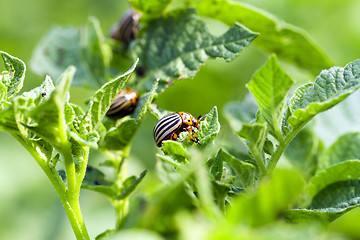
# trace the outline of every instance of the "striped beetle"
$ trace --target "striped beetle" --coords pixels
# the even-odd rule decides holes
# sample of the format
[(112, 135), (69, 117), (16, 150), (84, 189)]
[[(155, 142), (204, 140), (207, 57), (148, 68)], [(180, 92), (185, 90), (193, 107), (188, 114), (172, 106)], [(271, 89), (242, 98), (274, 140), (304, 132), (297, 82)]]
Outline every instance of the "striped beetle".
[(164, 140), (176, 140), (178, 136), (181, 132), (187, 131), (189, 135), (191, 141), (199, 144), (198, 138), (195, 132), (192, 127), (199, 129), (199, 123), (201, 119), (206, 116), (199, 116), (197, 119), (190, 114), (186, 112), (176, 112), (163, 117), (157, 123), (154, 128), (153, 132), (153, 136), (156, 143), (159, 148)]
[(122, 91), (120, 91), (118, 95), (115, 98), (109, 109), (106, 114), (109, 117), (116, 119), (121, 118), (132, 113), (138, 104), (139, 98), (139, 94), (135, 91), (134, 91), (127, 87), (126, 92)]
[(141, 14), (137, 12), (136, 12), (132, 9), (128, 9), (130, 10), (126, 11), (118, 23), (117, 23), (110, 29), (111, 33), (110, 34), (113, 39), (124, 43), (128, 47), (129, 43), (135, 39), (138, 33), (139, 29), (138, 24)]

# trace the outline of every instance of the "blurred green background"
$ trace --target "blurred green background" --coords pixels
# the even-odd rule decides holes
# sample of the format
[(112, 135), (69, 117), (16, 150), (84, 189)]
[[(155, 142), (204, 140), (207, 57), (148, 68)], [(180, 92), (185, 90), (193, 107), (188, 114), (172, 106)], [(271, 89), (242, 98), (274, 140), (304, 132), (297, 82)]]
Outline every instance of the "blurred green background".
[[(31, 156), (8, 134), (0, 132), (0, 178), (1, 182), (0, 195), (0, 239), (75, 239), (60, 202), (50, 183)], [(25, 83), (23, 90), (28, 90), (40, 84), (44, 79), (32, 73), (29, 64), (32, 53), (38, 41), (53, 25), (69, 25), (82, 26), (87, 20), (88, 16), (96, 16), (100, 21), (103, 32), (107, 33), (109, 28), (129, 6), (126, 0), (79, 0), (75, 1), (35, 0), (30, 1), (20, 0), (0, 0), (0, 49), (25, 61), (28, 67)], [(339, 67), (360, 57), (360, 1), (352, 0), (330, 0), (326, 1), (316, 0), (247, 0), (247, 2), (267, 11), (286, 22), (302, 28), (326, 51)], [(160, 107), (174, 111), (187, 111), (196, 116), (206, 113), (215, 105), (221, 110), (226, 102), (241, 100), (246, 91), (245, 84), (250, 80), (252, 75), (268, 58), (267, 54), (251, 46), (233, 62), (227, 63), (221, 60), (210, 60), (202, 67), (195, 78), (179, 81), (158, 98), (157, 103)], [(105, 197), (89, 191), (81, 191), (81, 204), (83, 213), (91, 238), (108, 229), (114, 227), (114, 211)], [(152, 139), (152, 129), (156, 121), (153, 117), (149, 116), (143, 124), (135, 139), (131, 155), (130, 172), (138, 174), (144, 168), (149, 169), (150, 173), (154, 171), (156, 149)], [(295, 80), (302, 82), (313, 80), (311, 76), (288, 64), (280, 62)], [(90, 92), (72, 89), (72, 94), (77, 96), (73, 101), (80, 103)], [(215, 35), (225, 30), (223, 25), (209, 20), (210, 27)], [(90, 161), (104, 158), (94, 153)]]

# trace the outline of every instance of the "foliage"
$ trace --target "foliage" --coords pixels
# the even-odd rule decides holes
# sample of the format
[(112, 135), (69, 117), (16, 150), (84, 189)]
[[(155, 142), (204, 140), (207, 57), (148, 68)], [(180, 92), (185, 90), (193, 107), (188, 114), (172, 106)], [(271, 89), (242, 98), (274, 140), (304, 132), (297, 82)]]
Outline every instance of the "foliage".
[[(317, 115), (335, 106), (360, 88), (360, 58), (342, 67), (331, 67), (331, 60), (302, 31), (287, 25), (281, 25), (278, 20), (252, 7), (223, 0), (181, 1), (174, 4), (169, 1), (148, 1), (130, 0), (134, 9), (142, 14), (139, 35), (129, 45), (109, 39), (102, 34), (99, 21), (92, 17), (84, 27), (58, 27), (51, 30), (38, 45), (32, 60), (33, 69), (39, 73), (59, 77), (56, 83), (48, 75), (40, 86), (19, 94), (25, 78), (26, 67), (23, 61), (1, 51), (5, 69), (0, 76), (0, 129), (12, 135), (31, 154), (53, 185), (63, 205), (77, 239), (90, 239), (80, 209), (79, 199), (80, 187), (105, 195), (116, 209), (116, 229), (110, 229), (98, 235), (97, 239), (137, 238), (148, 239), (191, 239), (195, 233), (197, 239), (278, 239), (281, 232), (285, 232), (284, 239), (299, 239), (313, 237), (342, 238), (322, 228), (344, 214), (359, 206), (359, 132), (348, 133), (340, 137), (330, 148), (325, 148), (309, 123)], [(209, 58), (220, 58), (230, 62), (252, 43), (272, 54), (267, 63), (254, 74), (247, 87), (252, 96), (239, 103), (230, 103), (225, 107), (224, 115), (241, 146), (238, 150), (236, 144), (223, 144), (218, 108), (214, 106), (207, 114), (199, 118), (199, 127), (192, 127), (199, 140), (198, 144), (191, 141), (187, 131), (181, 132), (176, 140), (165, 140), (156, 155), (159, 159), (155, 190), (132, 195), (141, 184), (147, 184), (147, 170), (143, 170), (138, 176), (128, 176), (126, 169), (133, 140), (145, 117), (151, 114), (158, 120), (170, 112), (154, 104), (158, 95), (167, 90), (168, 86), (181, 79), (194, 77)], [(134, 112), (123, 119), (111, 120), (105, 116), (115, 97), (127, 85), (140, 93), (140, 101)], [(293, 90), (294, 81), (279, 64), (276, 56), (313, 73), (323, 69), (314, 80)], [(71, 85), (90, 87), (94, 92), (85, 110), (69, 101)], [(212, 35), (202, 15), (232, 25), (226, 32), (219, 36)], [(88, 165), (90, 148), (102, 153), (103, 161), (97, 166)], [(279, 161), (287, 161), (292, 167), (277, 167)], [(297, 49), (306, 49), (305, 54)]]

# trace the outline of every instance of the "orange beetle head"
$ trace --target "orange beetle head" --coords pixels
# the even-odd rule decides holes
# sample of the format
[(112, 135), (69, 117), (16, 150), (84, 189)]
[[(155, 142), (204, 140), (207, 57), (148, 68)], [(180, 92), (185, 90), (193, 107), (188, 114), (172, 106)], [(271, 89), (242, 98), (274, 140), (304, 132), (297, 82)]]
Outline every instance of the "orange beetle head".
[(186, 112), (179, 112), (179, 113), (182, 118), (183, 124), (185, 124), (189, 126), (193, 126), (197, 128), (199, 128), (198, 121), (198, 119), (197, 119), (190, 114)]

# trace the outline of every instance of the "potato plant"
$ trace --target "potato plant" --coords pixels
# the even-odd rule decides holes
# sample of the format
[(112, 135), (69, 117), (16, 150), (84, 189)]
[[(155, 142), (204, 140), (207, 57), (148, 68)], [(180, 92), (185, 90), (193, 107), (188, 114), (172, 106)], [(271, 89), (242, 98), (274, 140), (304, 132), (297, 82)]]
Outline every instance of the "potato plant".
[[(0, 130), (8, 132), (29, 152), (49, 179), (56, 191), (67, 215), (76, 239), (90, 239), (79, 203), (81, 188), (97, 192), (108, 198), (114, 207), (116, 223), (106, 231), (97, 235), (96, 239), (311, 239), (315, 238), (348, 239), (349, 235), (338, 234), (345, 231), (328, 228), (331, 222), (359, 206), (360, 187), (360, 132), (344, 134), (327, 149), (316, 136), (313, 121), (314, 117), (340, 103), (360, 87), (360, 58), (342, 67), (335, 66), (329, 58), (310, 38), (297, 28), (287, 25), (257, 9), (241, 3), (224, 0), (180, 1), (129, 0), (130, 6), (137, 16), (132, 27), (123, 29), (120, 37), (112, 38), (102, 33), (99, 20), (92, 16), (83, 27), (57, 27), (49, 31), (38, 44), (31, 62), (31, 68), (39, 74), (47, 76), (41, 85), (29, 91), (20, 92), (26, 77), (26, 63), (7, 52), (1, 52), (5, 68), (0, 77)], [(251, 44), (268, 53), (268, 62), (256, 71), (247, 86), (249, 92), (242, 102), (229, 102), (220, 113), (215, 105), (200, 122), (199, 129), (195, 129), (200, 143), (191, 142), (187, 132), (180, 133), (178, 139), (164, 141), (156, 155), (158, 162), (156, 190), (147, 192), (136, 191), (138, 186), (147, 180), (146, 168), (136, 176), (128, 176), (127, 166), (134, 137), (146, 116), (151, 115), (158, 120), (176, 110), (159, 108), (156, 104), (157, 97), (178, 81), (194, 77), (208, 59), (220, 58), (228, 62), (236, 58)], [(140, 100), (134, 112), (121, 119), (111, 119), (105, 116), (118, 93), (127, 87), (139, 92)], [(279, 64), (278, 58), (314, 75), (312, 81), (302, 85), (291, 78)], [(69, 90), (72, 85), (93, 90), (93, 94), (85, 109), (69, 101)], [(229, 27), (224, 33), (214, 36), (203, 17), (223, 22)], [(232, 140), (226, 141), (218, 135), (221, 130), (219, 115), (226, 119), (231, 132)], [(104, 158), (99, 165), (91, 166), (88, 162), (90, 150), (100, 152)], [(116, 23), (112, 31), (119, 31), (120, 23)]]

